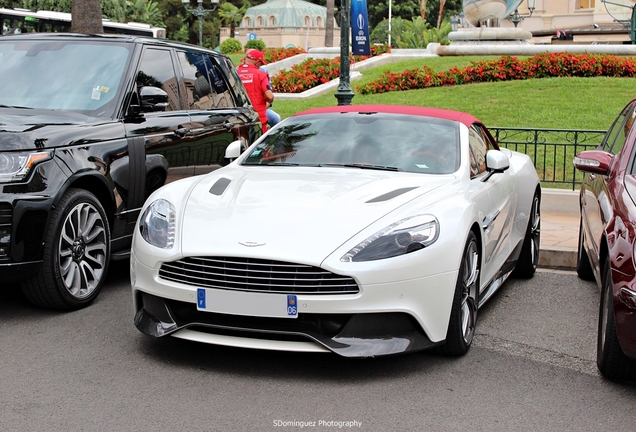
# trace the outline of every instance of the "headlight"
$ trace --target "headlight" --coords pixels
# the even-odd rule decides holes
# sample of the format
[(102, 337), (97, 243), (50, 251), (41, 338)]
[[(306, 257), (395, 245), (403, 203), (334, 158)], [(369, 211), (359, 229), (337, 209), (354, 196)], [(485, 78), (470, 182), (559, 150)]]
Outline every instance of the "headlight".
[(169, 249), (174, 245), (175, 231), (175, 215), (176, 211), (174, 206), (169, 202), (163, 199), (159, 199), (150, 204), (143, 213), (140, 219), (139, 226), (140, 232), (145, 241), (152, 245), (160, 248)]
[(23, 152), (2, 152), (0, 155), (0, 182), (12, 182), (21, 181), (25, 179), (33, 167), (38, 163), (51, 158), (51, 152), (35, 152), (31, 153)]
[(434, 243), (437, 239), (439, 235), (439, 222), (433, 215), (420, 215), (399, 221), (376, 233), (359, 244), (344, 255), (340, 260), (344, 262), (357, 262), (370, 261), (394, 257), (412, 252), (428, 246)]

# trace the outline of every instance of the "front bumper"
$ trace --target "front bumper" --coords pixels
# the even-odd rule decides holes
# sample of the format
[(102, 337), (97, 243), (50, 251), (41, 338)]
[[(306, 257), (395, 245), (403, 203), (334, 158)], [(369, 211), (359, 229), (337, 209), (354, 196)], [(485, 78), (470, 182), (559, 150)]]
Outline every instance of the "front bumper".
[(51, 199), (47, 197), (20, 195), (15, 195), (0, 193), (0, 280), (12, 282), (27, 279), (33, 275), (42, 263), (42, 247), (44, 239), (44, 234), (52, 203)]
[[(131, 254), (131, 278), (135, 308), (135, 324), (141, 332), (155, 337), (172, 336), (206, 343), (251, 348), (294, 351), (330, 351), (346, 357), (364, 357), (388, 355), (428, 349), (444, 342), (448, 325), (457, 272), (449, 272), (418, 279), (371, 285), (361, 285), (358, 294), (298, 295), (299, 314), (296, 319), (246, 316), (198, 311), (196, 303), (196, 287), (166, 280), (158, 277), (158, 270), (143, 265)], [(249, 293), (244, 294), (249, 302)]]
[(430, 341), (409, 314), (401, 313), (350, 314), (301, 314), (295, 319), (251, 317), (203, 312), (198, 311), (195, 304), (163, 299), (143, 292), (141, 296), (141, 308), (136, 311), (135, 324), (140, 331), (151, 336), (159, 337), (171, 334), (174, 336), (196, 341), (243, 347), (273, 349), (286, 349), (292, 351), (325, 351), (325, 349), (346, 357), (369, 357), (424, 350), (439, 344)]
[(36, 261), (17, 263), (0, 263), (0, 279), (4, 283), (12, 283), (26, 280), (33, 276), (38, 271), (42, 264), (42, 260)]

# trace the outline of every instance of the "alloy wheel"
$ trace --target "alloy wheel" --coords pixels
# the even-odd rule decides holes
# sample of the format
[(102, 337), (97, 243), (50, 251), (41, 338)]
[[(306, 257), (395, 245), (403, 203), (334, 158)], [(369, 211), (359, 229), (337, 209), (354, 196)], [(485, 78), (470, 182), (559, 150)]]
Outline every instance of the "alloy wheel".
[(105, 223), (97, 209), (89, 203), (83, 202), (74, 207), (68, 214), (63, 224), (59, 242), (59, 264), (60, 276), (65, 287), (72, 296), (79, 299), (87, 297), (95, 290), (104, 274), (107, 252)]
[(479, 258), (476, 241), (472, 241), (467, 249), (464, 259), (462, 272), (463, 276), (463, 282), (461, 308), (462, 332), (464, 341), (468, 346), (472, 341), (476, 324), (477, 310), (477, 303), (476, 301), (478, 288), (477, 284), (479, 273), (479, 268), (478, 264)]

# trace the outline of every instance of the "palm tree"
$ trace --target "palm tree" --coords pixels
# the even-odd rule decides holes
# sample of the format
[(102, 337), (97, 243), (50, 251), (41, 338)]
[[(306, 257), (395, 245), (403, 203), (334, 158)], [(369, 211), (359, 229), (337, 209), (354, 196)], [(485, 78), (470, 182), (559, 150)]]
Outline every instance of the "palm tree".
[(72, 13), (71, 31), (77, 33), (88, 33), (99, 34), (103, 32), (101, 9), (100, 0), (73, 0), (72, 2), (71, 15)]
[(334, 27), (334, 16), (335, 0), (326, 0), (326, 7), (327, 8), (326, 15), (326, 21), (325, 44), (326, 47), (333, 47)]
[(228, 2), (224, 2), (219, 8), (219, 16), (224, 24), (229, 24), (230, 28), (230, 38), (234, 38), (235, 34), (236, 25), (239, 24), (249, 6), (249, 3), (243, 3), (243, 5), (240, 9), (234, 5)]
[(441, 27), (443, 13), (446, 1), (447, 0), (440, 0), (439, 5), (439, 10), (437, 24), (437, 29), (440, 29), (440, 25)]
[(128, 20), (136, 22), (147, 23), (157, 26), (164, 27), (161, 12), (158, 7), (157, 3), (151, 0), (126, 0), (126, 15)]

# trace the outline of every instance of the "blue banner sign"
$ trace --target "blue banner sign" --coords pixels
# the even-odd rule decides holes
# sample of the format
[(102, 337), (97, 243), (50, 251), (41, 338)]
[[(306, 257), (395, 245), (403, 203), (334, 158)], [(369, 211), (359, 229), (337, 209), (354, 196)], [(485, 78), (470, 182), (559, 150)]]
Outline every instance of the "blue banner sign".
[(366, 0), (352, 0), (351, 7), (351, 22), (352, 44), (352, 51), (353, 55), (357, 55), (370, 56), (370, 45), (368, 19), (367, 4)]

